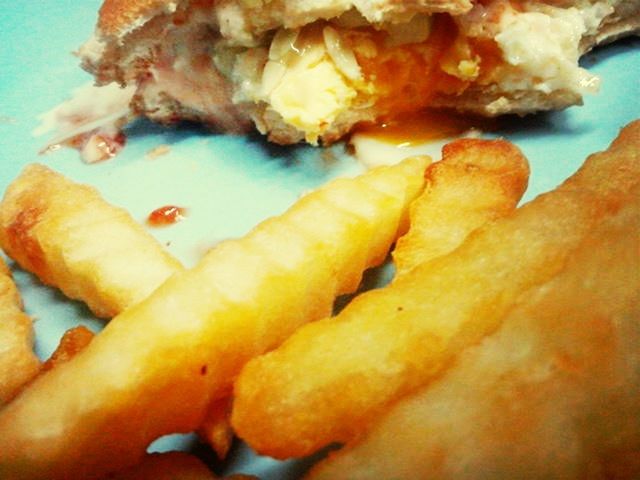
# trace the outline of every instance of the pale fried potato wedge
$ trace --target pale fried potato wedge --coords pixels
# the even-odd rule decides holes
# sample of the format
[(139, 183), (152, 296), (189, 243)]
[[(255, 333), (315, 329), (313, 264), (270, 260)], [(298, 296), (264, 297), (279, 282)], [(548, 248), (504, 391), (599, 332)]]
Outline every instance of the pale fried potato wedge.
[(0, 406), (12, 399), (19, 389), (38, 374), (40, 367), (40, 362), (33, 351), (33, 327), (31, 318), (23, 312), (20, 296), (12, 277), (9, 268), (0, 256)]
[[(0, 414), (0, 477), (10, 474), (13, 479), (94, 479), (141, 460), (150, 441), (166, 433), (191, 431), (200, 426), (211, 402), (230, 394), (233, 380), (248, 359), (280, 344), (299, 324), (329, 313), (336, 294), (357, 283), (364, 269), (381, 257), (379, 243), (390, 247), (397, 235), (388, 225), (401, 227), (411, 201), (421, 192), (427, 160), (415, 157), (395, 166), (373, 170), (358, 178), (336, 182), (306, 196), (282, 215), (259, 225), (243, 239), (223, 242), (210, 251), (194, 269), (174, 274), (148, 298), (114, 318), (81, 353), (38, 378)], [(332, 201), (351, 188), (361, 192), (360, 201), (373, 207), (342, 205), (339, 210)], [(364, 251), (375, 258), (349, 257), (355, 251)], [(361, 271), (352, 266), (357, 260)]]
[(337, 316), (301, 328), (279, 348), (248, 363), (236, 381), (232, 423), (238, 435), (260, 453), (280, 458), (306, 455), (332, 442), (349, 440), (363, 432), (388, 404), (434, 378), (467, 346), (475, 343), (497, 328), (504, 313), (522, 292), (553, 277), (561, 270), (568, 256), (592, 229), (624, 204), (632, 188), (640, 182), (640, 120), (625, 128), (607, 151), (590, 156), (580, 170), (554, 191), (539, 197), (510, 215), (477, 230), (458, 248), (448, 255), (418, 266), (397, 278), (389, 287), (361, 294)]
[(527, 187), (529, 174), (528, 162), (515, 145), (503, 140), (460, 139), (444, 146), (442, 161), (432, 164), (427, 170), (425, 190), (410, 207), (410, 228), (406, 235), (400, 238), (392, 254), (396, 269), (396, 276), (408, 271), (415, 266), (450, 252), (462, 243), (469, 233), (484, 224), (513, 212)]
[(509, 312), (499, 330), (479, 344), (464, 351), (454, 366), (434, 382), (390, 408), (364, 438), (334, 454), (314, 468), (307, 480), (361, 480), (434, 478), (459, 480), (483, 478), (505, 479), (540, 478), (570, 479), (593, 478), (640, 478), (640, 463), (634, 462), (633, 453), (640, 451), (640, 264), (640, 190), (636, 189), (634, 198), (617, 214), (588, 235), (562, 271), (549, 282), (526, 291)]
[(124, 210), (107, 203), (94, 188), (76, 183), (40, 164), (33, 164), (26, 167), (22, 173), (8, 188), (0, 205), (0, 246), (23, 268), (35, 274), (45, 283), (60, 288), (68, 297), (84, 301), (96, 316), (109, 318), (143, 299), (168, 277), (182, 268), (181, 264), (174, 258), (139, 224)]

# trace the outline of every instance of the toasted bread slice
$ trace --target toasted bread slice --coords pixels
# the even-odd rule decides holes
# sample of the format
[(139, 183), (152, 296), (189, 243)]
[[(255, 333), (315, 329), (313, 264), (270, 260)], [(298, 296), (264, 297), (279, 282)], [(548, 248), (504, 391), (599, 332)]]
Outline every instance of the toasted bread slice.
[(428, 107), (447, 108), (489, 116), (511, 113), (524, 114), (582, 104), (584, 94), (596, 92), (599, 80), (578, 65), (579, 56), (595, 46), (640, 31), (640, 0), (569, 0), (551, 3), (493, 0), (475, 4), (467, 0), (364, 1), (360, 0), (286, 2), (282, 1), (139, 1), (107, 0), (101, 9), (96, 34), (80, 51), (84, 67), (94, 74), (99, 83), (117, 82), (139, 87), (132, 104), (136, 112), (164, 123), (193, 119), (224, 131), (243, 132), (254, 126), (276, 143), (330, 143), (344, 136), (358, 124)]

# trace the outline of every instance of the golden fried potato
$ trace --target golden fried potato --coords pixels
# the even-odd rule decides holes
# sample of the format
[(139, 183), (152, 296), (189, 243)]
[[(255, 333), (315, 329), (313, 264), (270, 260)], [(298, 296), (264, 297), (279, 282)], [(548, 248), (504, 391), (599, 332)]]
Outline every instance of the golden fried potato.
[(566, 479), (603, 478), (640, 478), (640, 465), (632, 454), (640, 451), (640, 251), (640, 190), (636, 188), (633, 200), (611, 219), (606, 220), (583, 241), (564, 269), (548, 282), (525, 291), (506, 316), (500, 329), (477, 346), (467, 347), (455, 364), (434, 382), (391, 407), (364, 438), (334, 454), (314, 468), (307, 480), (360, 480), (436, 478), (461, 480), (482, 478), (505, 479), (542, 478)]
[(415, 266), (450, 252), (462, 243), (469, 233), (484, 224), (512, 213), (527, 187), (529, 172), (528, 162), (515, 145), (503, 140), (461, 139), (448, 144), (443, 149), (443, 159), (427, 168), (425, 190), (410, 207), (410, 229), (398, 242), (392, 253), (397, 275), (410, 270)]
[(279, 348), (248, 363), (236, 381), (232, 423), (237, 434), (260, 453), (280, 458), (306, 455), (332, 442), (344, 442), (363, 432), (390, 403), (434, 378), (466, 347), (477, 342), (497, 328), (504, 313), (522, 292), (553, 277), (561, 270), (569, 255), (592, 229), (624, 204), (632, 188), (640, 182), (640, 124), (639, 120), (625, 128), (608, 151), (590, 156), (580, 170), (554, 191), (540, 196), (511, 215), (477, 230), (458, 248), (445, 257), (439, 257), (400, 276), (388, 287), (368, 292), (356, 298), (336, 317), (302, 327)]
[(80, 325), (67, 330), (63, 335), (59, 342), (58, 346), (49, 358), (42, 364), (42, 372), (47, 371), (59, 365), (68, 361), (85, 348), (91, 341), (95, 335), (92, 331), (85, 327)]
[(124, 210), (107, 203), (94, 188), (76, 183), (42, 165), (33, 164), (26, 167), (22, 173), (8, 188), (0, 205), (0, 246), (23, 268), (37, 275), (44, 283), (58, 287), (69, 297), (84, 301), (96, 316), (109, 318), (143, 299), (167, 278), (183, 267), (153, 237)]
[[(416, 157), (395, 166), (373, 170), (355, 179), (335, 181), (303, 198), (282, 215), (264, 222), (242, 239), (222, 242), (212, 249), (194, 269), (176, 273), (145, 300), (118, 315), (75, 357), (38, 378), (0, 414), (0, 479), (10, 474), (13, 479), (92, 479), (139, 462), (149, 442), (166, 433), (193, 431), (201, 425), (212, 402), (230, 394), (233, 381), (243, 364), (254, 356), (277, 346), (302, 323), (329, 314), (335, 295), (358, 283), (361, 273), (393, 243), (412, 200), (421, 192), (427, 160)], [(345, 198), (352, 199), (356, 204), (342, 203)]]
[(9, 268), (0, 256), (0, 406), (12, 399), (22, 386), (36, 376), (40, 368), (40, 362), (33, 351), (33, 327), (31, 318), (23, 312), (19, 293), (14, 283)]
[(182, 452), (176, 452), (157, 453), (146, 455), (140, 463), (108, 478), (112, 480), (214, 480), (218, 477), (212, 473), (204, 463), (195, 456)]
[(199, 436), (212, 447), (219, 459), (224, 459), (231, 448), (234, 437), (234, 433), (231, 424), (230, 418), (232, 401), (232, 397), (225, 397), (215, 401), (208, 408), (207, 415), (198, 430)]

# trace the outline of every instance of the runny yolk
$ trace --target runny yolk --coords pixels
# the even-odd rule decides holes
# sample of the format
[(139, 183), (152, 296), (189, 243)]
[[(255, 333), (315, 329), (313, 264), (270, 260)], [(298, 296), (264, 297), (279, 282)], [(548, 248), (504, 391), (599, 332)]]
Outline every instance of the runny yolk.
[[(448, 14), (435, 14), (433, 17), (432, 30), (427, 40), (421, 43), (407, 44), (389, 47), (384, 44), (386, 33), (372, 30), (360, 31), (359, 36), (354, 36), (352, 45), (364, 38), (376, 46), (376, 55), (368, 56), (356, 47), (353, 50), (366, 79), (375, 85), (377, 111), (395, 115), (420, 110), (430, 106), (434, 96), (438, 94), (458, 94), (463, 92), (472, 82), (482, 84), (490, 82), (501, 60), (499, 49), (492, 40), (467, 38), (460, 34), (455, 23)], [(479, 68), (478, 74), (471, 79), (453, 75), (445, 71), (445, 65), (459, 65), (460, 45), (464, 45), (468, 51), (471, 59), (477, 61)]]
[[(371, 57), (361, 54), (357, 48), (354, 49), (358, 61), (366, 78), (375, 85), (376, 94), (380, 99), (377, 103), (378, 111), (397, 112), (412, 111), (427, 105), (447, 76), (439, 67), (439, 63), (448, 45), (453, 44), (458, 31), (448, 15), (434, 15), (431, 33), (425, 42), (388, 47), (384, 45), (385, 36), (383, 32), (370, 31), (368, 37), (376, 46), (377, 54)], [(458, 83), (456, 77), (451, 77), (451, 82)]]

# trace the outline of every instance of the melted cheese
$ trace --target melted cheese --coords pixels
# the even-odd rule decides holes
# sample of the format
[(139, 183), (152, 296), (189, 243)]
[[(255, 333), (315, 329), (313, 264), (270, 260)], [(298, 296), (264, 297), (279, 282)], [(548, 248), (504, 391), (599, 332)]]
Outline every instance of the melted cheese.
[[(338, 33), (332, 29), (313, 28), (304, 32), (281, 30), (276, 34), (268, 52), (263, 51), (259, 56), (255, 50), (249, 51), (241, 57), (236, 75), (243, 78), (240, 95), (235, 98), (241, 101), (265, 102), (270, 110), (277, 112), (287, 124), (291, 125), (304, 132), (306, 141), (315, 144), (325, 130), (343, 113), (350, 109), (353, 101), (358, 95), (356, 85), (362, 83), (362, 76), (352, 53), (344, 49), (338, 37)], [(251, 74), (251, 69), (255, 72), (262, 71), (261, 75)], [(257, 66), (262, 63), (262, 69)]]
[(269, 96), (270, 107), (279, 113), (285, 122), (298, 128), (306, 133), (306, 140), (311, 143), (316, 143), (319, 136), (324, 128), (332, 123), (338, 115), (350, 107), (352, 101), (357, 95), (356, 91), (350, 87), (331, 61), (324, 59), (314, 65), (303, 68), (295, 68), (287, 71), (278, 85)]

